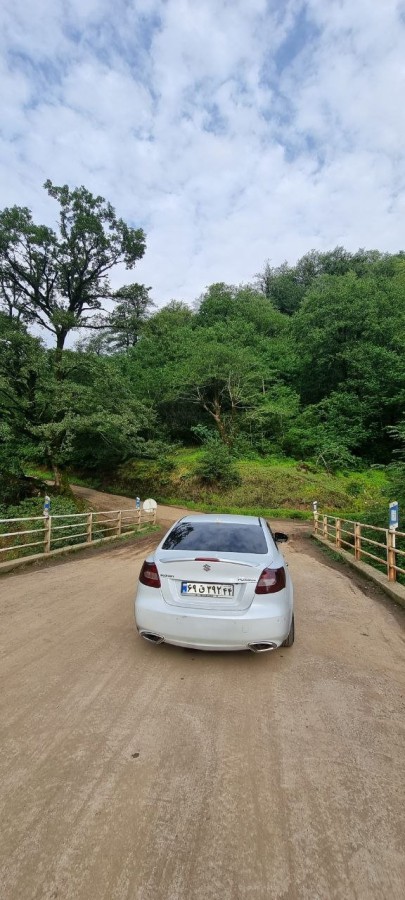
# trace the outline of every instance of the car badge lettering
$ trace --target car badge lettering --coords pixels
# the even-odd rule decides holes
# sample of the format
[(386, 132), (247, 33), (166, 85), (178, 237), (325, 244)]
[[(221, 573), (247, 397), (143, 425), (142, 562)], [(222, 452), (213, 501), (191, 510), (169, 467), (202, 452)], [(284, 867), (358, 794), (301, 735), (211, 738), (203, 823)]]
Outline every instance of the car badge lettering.
[(208, 572), (209, 571), (211, 570), (211, 566), (207, 564), (206, 563), (203, 567), (204, 571)]

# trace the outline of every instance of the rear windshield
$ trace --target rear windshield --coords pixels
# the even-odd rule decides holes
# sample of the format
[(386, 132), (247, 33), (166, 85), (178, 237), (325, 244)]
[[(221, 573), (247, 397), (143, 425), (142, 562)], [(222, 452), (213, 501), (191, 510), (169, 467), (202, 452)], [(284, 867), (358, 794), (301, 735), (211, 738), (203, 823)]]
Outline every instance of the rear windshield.
[(168, 535), (162, 547), (163, 550), (179, 549), (193, 551), (201, 551), (239, 553), (266, 554), (268, 550), (266, 540), (261, 527), (255, 524), (197, 523), (184, 522), (178, 524)]

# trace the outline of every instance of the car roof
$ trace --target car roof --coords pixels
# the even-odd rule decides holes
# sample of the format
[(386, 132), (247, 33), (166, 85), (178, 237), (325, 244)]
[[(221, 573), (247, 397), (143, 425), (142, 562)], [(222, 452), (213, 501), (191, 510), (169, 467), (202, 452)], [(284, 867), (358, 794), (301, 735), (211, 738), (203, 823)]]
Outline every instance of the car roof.
[(258, 516), (254, 516), (226, 514), (219, 514), (198, 514), (188, 515), (179, 520), (183, 523), (188, 522), (195, 524), (196, 522), (208, 523), (241, 524), (241, 525), (252, 524), (258, 525), (261, 524)]

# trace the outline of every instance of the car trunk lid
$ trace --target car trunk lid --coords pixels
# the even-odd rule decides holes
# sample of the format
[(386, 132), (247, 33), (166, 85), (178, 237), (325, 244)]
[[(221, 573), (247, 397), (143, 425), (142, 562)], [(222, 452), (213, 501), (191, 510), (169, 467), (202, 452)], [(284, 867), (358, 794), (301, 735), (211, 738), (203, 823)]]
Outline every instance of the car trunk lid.
[(161, 551), (156, 558), (156, 562), (161, 580), (161, 588), (164, 599), (168, 604), (185, 608), (218, 610), (245, 610), (252, 604), (256, 585), (264, 566), (264, 557), (256, 554), (244, 555), (242, 560), (239, 554), (199, 555), (194, 552), (185, 552)]

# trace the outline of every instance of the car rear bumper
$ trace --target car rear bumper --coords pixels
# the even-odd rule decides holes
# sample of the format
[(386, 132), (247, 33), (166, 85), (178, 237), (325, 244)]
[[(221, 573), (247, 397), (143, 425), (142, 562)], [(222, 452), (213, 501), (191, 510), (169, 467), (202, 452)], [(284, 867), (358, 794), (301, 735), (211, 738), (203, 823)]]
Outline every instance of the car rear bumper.
[(269, 599), (265, 602), (261, 599), (254, 602), (249, 609), (238, 614), (216, 613), (212, 611), (192, 610), (176, 607), (170, 608), (160, 596), (156, 596), (154, 589), (149, 589), (146, 596), (143, 587), (142, 594), (138, 594), (135, 605), (135, 618), (138, 631), (158, 635), (166, 642), (177, 646), (208, 650), (239, 650), (248, 649), (251, 643), (270, 642), (280, 647), (290, 631), (292, 609), (285, 598)]

